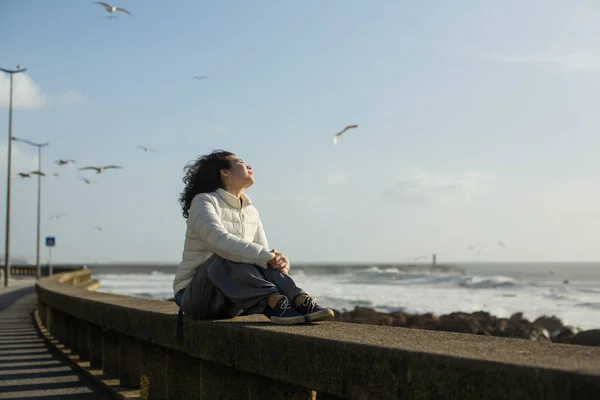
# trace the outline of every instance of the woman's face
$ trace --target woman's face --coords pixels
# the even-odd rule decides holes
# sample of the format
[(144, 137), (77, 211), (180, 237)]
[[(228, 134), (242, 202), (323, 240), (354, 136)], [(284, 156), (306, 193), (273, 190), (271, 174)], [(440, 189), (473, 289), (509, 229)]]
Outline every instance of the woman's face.
[(249, 187), (253, 185), (255, 180), (253, 171), (251, 166), (244, 164), (243, 160), (238, 157), (234, 155), (229, 157), (231, 165), (231, 168), (227, 170), (222, 170), (226, 180), (231, 184), (235, 184), (237, 186)]

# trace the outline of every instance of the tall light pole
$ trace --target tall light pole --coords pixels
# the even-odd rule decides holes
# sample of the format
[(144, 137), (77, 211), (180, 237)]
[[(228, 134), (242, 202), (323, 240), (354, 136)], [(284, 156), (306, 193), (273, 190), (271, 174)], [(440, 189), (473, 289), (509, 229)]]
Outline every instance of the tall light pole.
[(9, 108), (8, 142), (7, 182), (6, 216), (5, 248), (4, 279), (4, 286), (7, 287), (9, 283), (10, 267), (10, 216), (11, 194), (11, 183), (12, 173), (11, 169), (12, 165), (12, 120), (13, 98), (13, 75), (17, 73), (21, 73), (26, 71), (26, 68), (22, 68), (18, 64), (15, 70), (11, 70), (0, 68), (0, 71), (10, 74)]
[(13, 136), (11, 140), (19, 141), (38, 148), (38, 175), (37, 173), (38, 181), (37, 204), (37, 228), (36, 251), (36, 259), (37, 275), (37, 279), (41, 279), (41, 263), (40, 259), (41, 233), (41, 185), (42, 171), (41, 167), (42, 153), (42, 148), (50, 144), (48, 143), (37, 143), (24, 139), (20, 139)]

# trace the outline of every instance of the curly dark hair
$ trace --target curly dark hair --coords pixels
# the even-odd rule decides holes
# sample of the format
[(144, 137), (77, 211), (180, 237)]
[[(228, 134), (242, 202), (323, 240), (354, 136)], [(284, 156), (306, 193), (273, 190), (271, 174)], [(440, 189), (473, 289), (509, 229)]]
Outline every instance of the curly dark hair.
[(185, 175), (183, 179), (185, 186), (179, 198), (179, 202), (182, 208), (183, 217), (187, 219), (189, 216), (189, 208), (194, 197), (198, 194), (212, 192), (223, 186), (220, 173), (221, 169), (227, 169), (231, 168), (231, 162), (229, 158), (235, 154), (222, 150), (215, 150), (209, 154), (201, 156), (196, 160), (186, 165), (184, 169)]

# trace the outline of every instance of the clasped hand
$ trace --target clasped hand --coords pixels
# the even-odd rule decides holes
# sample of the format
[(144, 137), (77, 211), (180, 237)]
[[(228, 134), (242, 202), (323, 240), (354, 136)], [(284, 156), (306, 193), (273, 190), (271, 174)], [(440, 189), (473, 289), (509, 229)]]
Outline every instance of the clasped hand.
[(266, 264), (273, 269), (279, 269), (281, 273), (288, 274), (290, 267), (288, 259), (281, 253), (274, 249), (270, 251), (276, 255)]

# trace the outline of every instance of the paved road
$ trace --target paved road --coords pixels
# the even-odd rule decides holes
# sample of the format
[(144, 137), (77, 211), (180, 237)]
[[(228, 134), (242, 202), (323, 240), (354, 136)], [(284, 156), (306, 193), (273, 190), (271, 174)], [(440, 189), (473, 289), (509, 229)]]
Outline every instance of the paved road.
[(43, 338), (35, 329), (31, 313), (35, 308), (37, 300), (34, 288), (35, 281), (31, 279), (19, 280), (14, 279), (8, 288), (0, 288), (0, 399), (9, 399), (56, 400), (61, 399), (70, 400), (81, 399), (88, 400), (111, 399), (109, 395), (86, 376), (78, 372), (61, 354), (57, 353), (47, 346)]

